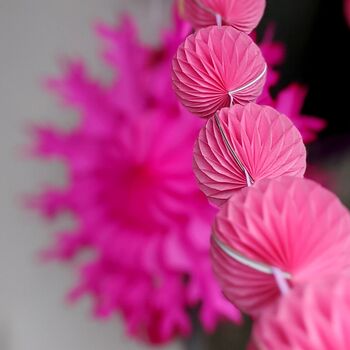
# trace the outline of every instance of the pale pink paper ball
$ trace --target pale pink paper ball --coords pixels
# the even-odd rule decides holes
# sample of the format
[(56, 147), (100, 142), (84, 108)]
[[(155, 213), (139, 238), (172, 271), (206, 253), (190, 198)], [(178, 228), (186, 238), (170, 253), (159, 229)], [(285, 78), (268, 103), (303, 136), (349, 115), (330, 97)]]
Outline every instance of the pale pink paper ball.
[(252, 346), (255, 346), (256, 350), (350, 350), (350, 281), (349, 276), (342, 276), (328, 278), (307, 284), (294, 290), (281, 299), (275, 304), (264, 311), (254, 327), (252, 338)]
[(280, 293), (272, 272), (272, 268), (279, 268), (291, 287), (302, 284), (314, 278), (340, 272), (350, 265), (350, 214), (335, 195), (313, 181), (294, 177), (282, 177), (274, 180), (261, 180), (251, 187), (245, 188), (235, 193), (220, 210), (214, 222), (211, 249), (213, 267), (222, 289), (227, 298), (240, 309), (254, 317), (260, 314), (263, 309), (277, 299)]
[(229, 107), (231, 103), (244, 104), (255, 101), (261, 93), (266, 77), (266, 64), (259, 48), (248, 35), (228, 26), (219, 27), (213, 26), (201, 29), (189, 36), (179, 48), (173, 60), (173, 71), (172, 76), (174, 90), (182, 104), (192, 113), (204, 118), (212, 117), (220, 108)]
[(230, 25), (243, 32), (249, 33), (256, 28), (262, 17), (265, 9), (266, 4), (266, 0), (183, 0), (183, 12), (184, 18), (188, 20), (196, 29), (217, 24), (217, 16), (220, 16), (223, 24)]
[(235, 105), (231, 108), (224, 108), (213, 118), (211, 118), (201, 130), (195, 145), (193, 167), (199, 186), (211, 203), (220, 206), (226, 202), (235, 191), (247, 186), (246, 174), (242, 169), (242, 165), (254, 181), (266, 178), (276, 178), (284, 175), (302, 177), (306, 169), (306, 150), (300, 133), (288, 118), (271, 107), (251, 103), (244, 106)]

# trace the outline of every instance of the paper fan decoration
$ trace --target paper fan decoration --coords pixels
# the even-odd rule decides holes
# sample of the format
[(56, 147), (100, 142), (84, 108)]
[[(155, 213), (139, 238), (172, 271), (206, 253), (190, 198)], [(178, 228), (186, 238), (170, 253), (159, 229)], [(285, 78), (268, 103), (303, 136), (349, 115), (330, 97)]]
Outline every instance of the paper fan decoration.
[(350, 349), (350, 321), (349, 317), (350, 311), (350, 281), (349, 276), (339, 276), (317, 281), (296, 289), (264, 312), (254, 328), (252, 345), (257, 350), (344, 350)]
[(221, 209), (216, 218), (213, 226), (212, 245), (211, 253), (214, 270), (226, 297), (243, 311), (255, 317), (280, 295), (273, 273), (278, 270), (290, 287), (306, 282), (316, 276), (323, 276), (342, 271), (350, 262), (350, 217), (348, 212), (335, 195), (311, 180), (291, 177), (283, 177), (273, 180), (261, 180), (251, 187), (243, 189), (234, 194)]
[(183, 14), (184, 18), (190, 22), (196, 29), (216, 24), (220, 21), (225, 24), (232, 26), (243, 32), (249, 33), (256, 28), (262, 17), (265, 9), (266, 4), (266, 0), (182, 0)]
[(189, 36), (179, 48), (173, 60), (173, 85), (178, 98), (189, 111), (204, 118), (212, 117), (219, 109), (230, 106), (232, 103), (243, 104), (254, 102), (261, 92), (266, 78), (266, 64), (259, 48), (248, 35), (228, 26), (219, 27), (213, 26), (204, 28)]
[(306, 150), (301, 135), (289, 118), (270, 107), (250, 103), (245, 106), (236, 105), (231, 108), (224, 108), (213, 118), (209, 119), (206, 125), (202, 128), (194, 148), (194, 157), (193, 168), (201, 189), (212, 203), (220, 206), (230, 198), (234, 191), (247, 186), (247, 175), (249, 175), (251, 183), (264, 178), (275, 178), (284, 175), (302, 177), (306, 169)]

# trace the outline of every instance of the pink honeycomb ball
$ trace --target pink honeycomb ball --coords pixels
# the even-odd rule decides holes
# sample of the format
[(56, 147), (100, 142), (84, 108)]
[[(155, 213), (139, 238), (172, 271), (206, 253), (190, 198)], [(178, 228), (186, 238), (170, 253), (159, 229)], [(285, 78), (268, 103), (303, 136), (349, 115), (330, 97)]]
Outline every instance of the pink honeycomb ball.
[(305, 283), (317, 276), (321, 277), (348, 269), (350, 262), (350, 216), (348, 211), (334, 194), (313, 181), (294, 177), (282, 177), (278, 179), (258, 181), (254, 186), (242, 189), (233, 195), (221, 208), (214, 222), (211, 249), (213, 267), (221, 288), (228, 299), (241, 310), (255, 317), (278, 298), (281, 294), (272, 270), (278, 268), (290, 287)]
[(257, 350), (350, 350), (350, 321), (349, 317), (350, 311), (350, 276), (339, 275), (314, 282), (314, 281), (299, 287), (289, 293), (270, 308), (266, 309), (254, 326), (252, 338), (252, 345)]
[(257, 26), (261, 19), (265, 10), (266, 2), (265, 0), (183, 0), (183, 12), (184, 18), (188, 20), (196, 29), (216, 24), (218, 16), (220, 16), (223, 23), (234, 27), (238, 30), (243, 32), (250, 33)]
[(214, 118), (210, 118), (200, 133), (194, 148), (194, 155), (193, 168), (200, 187), (211, 203), (221, 206), (230, 198), (235, 191), (247, 186), (246, 174), (241, 167), (245, 169), (253, 182), (266, 178), (276, 178), (284, 175), (302, 177), (306, 169), (306, 150), (300, 133), (288, 118), (271, 107), (250, 103), (244, 106), (236, 105), (231, 108), (223, 108)]
[(211, 26), (200, 30), (189, 36), (179, 48), (173, 60), (173, 71), (172, 76), (174, 90), (182, 104), (192, 113), (204, 118), (210, 118), (221, 108), (228, 107), (232, 104), (244, 104), (255, 101), (262, 91), (266, 77), (266, 63), (259, 48), (248, 35), (228, 26), (219, 27)]

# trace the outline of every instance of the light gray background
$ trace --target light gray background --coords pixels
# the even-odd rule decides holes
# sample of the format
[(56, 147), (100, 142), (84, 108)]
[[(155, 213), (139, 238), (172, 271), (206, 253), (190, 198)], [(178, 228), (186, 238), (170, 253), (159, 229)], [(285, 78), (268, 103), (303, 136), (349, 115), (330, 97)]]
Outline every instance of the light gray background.
[[(21, 146), (29, 142), (24, 129), (26, 123), (33, 121), (56, 121), (65, 125), (69, 117), (40, 88), (40, 79), (47, 74), (57, 72), (57, 57), (61, 54), (70, 54), (86, 57), (96, 73), (106, 76), (107, 71), (99, 65), (96, 53), (97, 43), (91, 31), (91, 25), (97, 17), (112, 23), (120, 9), (129, 9), (138, 17), (145, 39), (152, 40), (156, 28), (168, 21), (168, 5), (158, 0), (0, 0), (0, 153), (1, 157), (0, 190), (0, 350), (91, 350), (146, 349), (146, 347), (129, 341), (123, 334), (121, 322), (117, 320), (103, 324), (98, 324), (89, 318), (88, 301), (70, 309), (64, 303), (63, 298), (73, 279), (69, 268), (53, 265), (41, 266), (35, 258), (37, 251), (49, 242), (53, 227), (40, 221), (36, 216), (20, 209), (21, 194), (34, 192), (45, 182), (64, 183), (64, 172), (60, 165), (52, 166), (33, 162), (21, 157)], [(174, 344), (167, 349), (181, 349), (180, 344)]]

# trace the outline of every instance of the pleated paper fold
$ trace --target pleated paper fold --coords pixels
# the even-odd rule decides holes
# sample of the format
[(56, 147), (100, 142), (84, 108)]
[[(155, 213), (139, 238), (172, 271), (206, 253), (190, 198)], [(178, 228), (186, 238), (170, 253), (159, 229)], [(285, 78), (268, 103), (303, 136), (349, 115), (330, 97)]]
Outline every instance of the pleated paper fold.
[(306, 151), (300, 133), (289, 119), (272, 108), (251, 103), (244, 106), (236, 105), (231, 108), (224, 108), (213, 118), (209, 119), (201, 131), (194, 148), (194, 154), (193, 169), (201, 189), (211, 202), (219, 206), (226, 202), (235, 191), (247, 186), (247, 177), (241, 166), (245, 168), (253, 181), (257, 181), (266, 178), (276, 178), (284, 175), (302, 177), (306, 168)]
[[(343, 206), (335, 195), (311, 180), (291, 177), (283, 177), (276, 180), (261, 180), (252, 187), (246, 188), (234, 194), (218, 213), (214, 224), (211, 254), (214, 270), (224, 293), (231, 302), (250, 315), (256, 316), (279, 297), (280, 292), (271, 272), (260, 272), (262, 267), (277, 268), (290, 276), (285, 279), (291, 287), (305, 283), (314, 278), (342, 272), (350, 266), (350, 218), (348, 210)], [(222, 246), (234, 253), (238, 258), (231, 258), (224, 250)], [(251, 267), (253, 262), (258, 268)]]
[(211, 117), (221, 108), (230, 106), (231, 102), (237, 104), (245, 104), (249, 102), (254, 102), (261, 93), (266, 77), (266, 64), (259, 48), (248, 35), (228, 26), (219, 27), (214, 26), (201, 29), (189, 36), (179, 48), (173, 60), (173, 84), (174, 90), (182, 104), (192, 113), (204, 118)]
[(183, 0), (183, 12), (184, 18), (190, 22), (193, 26), (196, 29), (217, 24), (217, 17), (220, 16), (223, 23), (234, 27), (238, 30), (243, 32), (250, 33), (259, 23), (264, 13), (266, 2), (265, 0)]
[[(312, 281), (304, 286), (297, 288), (283, 298), (277, 303), (265, 311), (254, 327), (252, 345), (252, 349), (263, 350), (344, 350), (350, 349), (350, 321), (349, 317), (350, 311), (350, 281), (349, 276), (340, 275), (330, 277), (323, 280)], [(313, 277), (317, 280), (317, 275)]]

